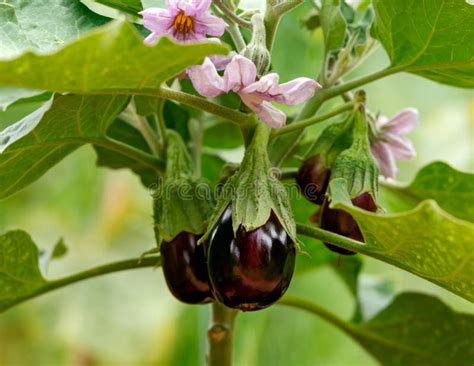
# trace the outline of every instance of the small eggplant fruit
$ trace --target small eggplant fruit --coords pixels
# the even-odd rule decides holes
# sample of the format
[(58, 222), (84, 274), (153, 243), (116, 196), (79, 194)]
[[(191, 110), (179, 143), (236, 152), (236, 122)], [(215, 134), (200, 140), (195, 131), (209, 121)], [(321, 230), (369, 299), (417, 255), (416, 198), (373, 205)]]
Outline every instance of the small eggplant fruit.
[(290, 283), (294, 271), (296, 250), (295, 245), (273, 212), (267, 222), (262, 226), (252, 231), (246, 232), (242, 226), (238, 229), (235, 238), (232, 225), (232, 209), (230, 205), (222, 215), (219, 222), (212, 232), (208, 253), (208, 262), (209, 276), (215, 298), (226, 306), (244, 311), (253, 311), (265, 308), (276, 302), (286, 291)]
[(305, 198), (311, 202), (320, 205), (323, 203), (326, 191), (329, 183), (330, 175), (330, 170), (325, 167), (320, 155), (318, 154), (310, 157), (304, 161), (298, 172), (296, 179), (297, 184)]
[(198, 245), (199, 236), (186, 232), (182, 232), (169, 242), (162, 242), (160, 249), (163, 271), (168, 287), (172, 294), (179, 300), (185, 303), (192, 304), (203, 304), (211, 302), (213, 298), (210, 287), (205, 254), (205, 248), (204, 244)]
[[(331, 209), (329, 207), (329, 201), (325, 200), (323, 204), (320, 222), (321, 228), (353, 239), (359, 241), (364, 242), (364, 239), (360, 230), (356, 222), (349, 213), (341, 210)], [(376, 212), (377, 207), (372, 197), (369, 193), (364, 193), (351, 200), (355, 206), (371, 212)], [(342, 255), (353, 255), (357, 253), (350, 250), (344, 249), (328, 243), (324, 243), (326, 247), (332, 251)]]

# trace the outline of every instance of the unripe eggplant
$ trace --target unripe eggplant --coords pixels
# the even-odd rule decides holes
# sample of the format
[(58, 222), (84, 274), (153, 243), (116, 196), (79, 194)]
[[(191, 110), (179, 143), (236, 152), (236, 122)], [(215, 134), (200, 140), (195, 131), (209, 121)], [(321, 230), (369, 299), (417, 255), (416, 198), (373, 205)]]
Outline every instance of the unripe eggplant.
[(330, 170), (325, 167), (321, 158), (321, 155), (317, 154), (310, 157), (304, 161), (299, 170), (296, 179), (297, 184), (305, 198), (314, 203), (320, 205), (323, 203), (326, 191), (329, 183), (330, 175)]
[(202, 304), (211, 302), (213, 298), (210, 286), (206, 261), (204, 244), (198, 245), (199, 237), (190, 233), (182, 232), (169, 242), (162, 242), (160, 249), (163, 272), (169, 289), (176, 298), (184, 303), (193, 304)]
[[(356, 222), (350, 214), (344, 211), (329, 208), (329, 201), (326, 199), (323, 204), (322, 209), (320, 223), (321, 228), (353, 239), (359, 241), (364, 242), (364, 239), (360, 230)], [(355, 206), (371, 212), (376, 212), (377, 207), (372, 197), (369, 193), (364, 193), (351, 200)], [(338, 247), (329, 243), (324, 243), (326, 247), (332, 251), (342, 255), (353, 255), (357, 253), (350, 250)]]
[(226, 306), (244, 311), (252, 311), (265, 308), (276, 302), (286, 291), (290, 283), (294, 271), (296, 250), (295, 245), (280, 223), (277, 217), (272, 213), (267, 223), (253, 231), (246, 232), (242, 226), (238, 229), (235, 238), (232, 225), (232, 209), (230, 205), (222, 215), (220, 221), (212, 233), (208, 253), (208, 262), (209, 276), (215, 298)]

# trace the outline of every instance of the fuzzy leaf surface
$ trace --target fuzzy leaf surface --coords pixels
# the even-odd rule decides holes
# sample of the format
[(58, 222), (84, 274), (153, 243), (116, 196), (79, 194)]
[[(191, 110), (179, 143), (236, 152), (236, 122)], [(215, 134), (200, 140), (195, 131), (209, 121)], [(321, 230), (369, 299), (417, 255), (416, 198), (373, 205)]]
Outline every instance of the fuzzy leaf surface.
[(375, 22), (372, 31), (373, 36), (381, 42), (388, 54), (393, 66), (399, 71), (406, 71), (442, 83), (459, 87), (470, 88), (474, 87), (474, 31), (474, 5), (464, 0), (400, 0), (394, 1), (374, 0), (373, 3), (376, 14)]
[(365, 244), (355, 242), (343, 246), (348, 249), (371, 256), (408, 271), (432, 282), (471, 301), (474, 301), (474, 263), (473, 259), (474, 251), (474, 224), (456, 218), (442, 210), (432, 199), (421, 202), (416, 208), (406, 212), (394, 214), (377, 214), (368, 212), (352, 206), (343, 182), (339, 179), (331, 181), (332, 207), (343, 210), (351, 214), (357, 222), (365, 239)]
[(189, 45), (175, 43), (166, 37), (162, 37), (156, 45), (152, 47), (145, 45), (142, 38), (132, 25), (126, 22), (114, 21), (93, 31), (53, 53), (44, 55), (27, 52), (14, 59), (0, 61), (0, 84), (11, 86), (60, 92), (74, 92), (80, 94), (132, 94), (138, 90), (152, 90), (158, 88), (160, 84), (174, 76), (189, 66), (201, 63), (205, 56), (212, 54), (225, 54), (229, 49), (219, 44), (206, 42)]
[(22, 189), (41, 177), (44, 173), (70, 153), (86, 143), (93, 143), (105, 138), (106, 130), (125, 106), (128, 98), (124, 96), (95, 96), (66, 95), (55, 97), (38, 110), (0, 132), (0, 175), (0, 198), (4, 198)]

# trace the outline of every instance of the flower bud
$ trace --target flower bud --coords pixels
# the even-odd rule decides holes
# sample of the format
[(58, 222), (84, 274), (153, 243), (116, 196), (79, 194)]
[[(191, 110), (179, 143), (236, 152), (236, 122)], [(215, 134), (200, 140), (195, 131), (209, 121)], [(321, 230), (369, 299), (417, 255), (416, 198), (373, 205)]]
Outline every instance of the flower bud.
[(256, 66), (258, 75), (263, 75), (267, 73), (270, 67), (271, 61), (271, 56), (266, 46), (266, 31), (262, 16), (259, 14), (254, 14), (251, 19), (253, 27), (253, 30), (251, 42), (240, 52), (245, 57), (251, 60)]

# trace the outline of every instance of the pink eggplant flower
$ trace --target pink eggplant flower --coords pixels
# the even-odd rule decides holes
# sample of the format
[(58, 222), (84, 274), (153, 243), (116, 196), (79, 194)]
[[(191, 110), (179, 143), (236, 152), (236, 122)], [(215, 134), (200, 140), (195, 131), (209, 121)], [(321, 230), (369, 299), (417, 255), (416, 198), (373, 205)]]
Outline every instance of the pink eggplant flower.
[(413, 108), (406, 108), (390, 119), (383, 116), (379, 117), (376, 122), (376, 128), (379, 135), (372, 145), (372, 153), (378, 162), (380, 169), (382, 175), (387, 178), (394, 178), (398, 173), (398, 169), (396, 165), (396, 160), (408, 160), (412, 158), (417, 154), (412, 143), (405, 135), (413, 130), (418, 126), (419, 114), (417, 110)]
[(208, 97), (214, 97), (232, 91), (238, 94), (244, 103), (264, 122), (273, 128), (279, 128), (285, 125), (286, 115), (269, 102), (274, 101), (288, 105), (296, 105), (304, 102), (312, 97), (317, 89), (321, 87), (317, 82), (311, 79), (302, 77), (283, 84), (279, 84), (279, 76), (275, 73), (266, 74), (258, 80), (256, 66), (252, 61), (240, 55), (235, 55), (232, 60), (225, 68), (223, 78), (219, 75), (214, 64), (210, 59), (206, 58), (203, 64), (189, 68), (187, 73), (196, 90), (202, 95)]
[(211, 4), (212, 0), (192, 0), (188, 2), (183, 0), (166, 0), (166, 9), (158, 8), (149, 8), (139, 13), (143, 16), (143, 25), (152, 32), (145, 40), (145, 43), (150, 44), (155, 43), (157, 39), (163, 35), (168, 35), (181, 42), (196, 41), (205, 39), (207, 35), (219, 37), (223, 34), (227, 25), (222, 19), (209, 14), (208, 10)]

